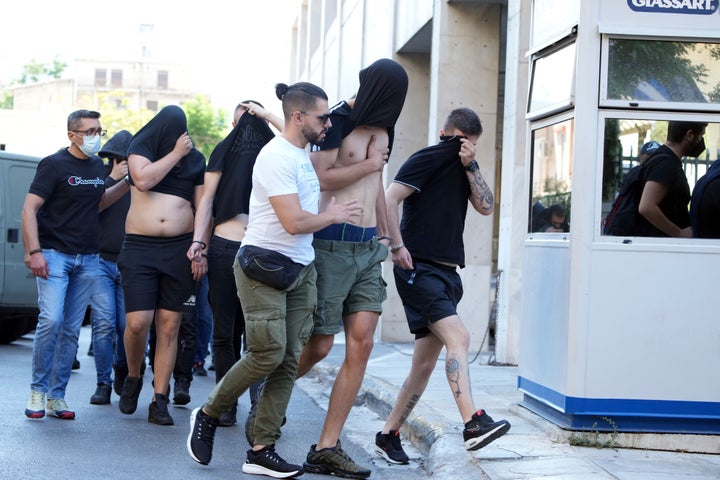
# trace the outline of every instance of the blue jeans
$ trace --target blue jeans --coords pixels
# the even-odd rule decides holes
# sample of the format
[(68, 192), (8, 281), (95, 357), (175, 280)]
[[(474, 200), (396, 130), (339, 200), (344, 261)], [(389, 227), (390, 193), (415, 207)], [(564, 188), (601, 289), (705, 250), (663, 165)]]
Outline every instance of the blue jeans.
[(194, 363), (204, 362), (209, 353), (208, 348), (212, 334), (213, 326), (213, 317), (208, 298), (209, 290), (209, 284), (207, 274), (198, 283), (196, 294), (196, 318), (197, 322), (196, 341), (196, 350), (194, 359)]
[(48, 249), (42, 251), (48, 263), (49, 275), (47, 279), (37, 278), (39, 316), (33, 343), (32, 373), (31, 390), (48, 394), (48, 398), (63, 399), (71, 372), (71, 367), (77, 351), (79, 334), (87, 306), (90, 302), (98, 273), (98, 254), (71, 255)]
[(94, 357), (97, 375), (97, 384), (112, 385), (112, 365), (125, 366), (126, 360), (123, 339), (126, 321), (125, 315), (124, 300), (120, 274), (116, 263), (111, 261), (99, 258), (99, 276), (97, 280), (97, 287), (92, 297), (91, 303), (92, 321), (92, 340)]

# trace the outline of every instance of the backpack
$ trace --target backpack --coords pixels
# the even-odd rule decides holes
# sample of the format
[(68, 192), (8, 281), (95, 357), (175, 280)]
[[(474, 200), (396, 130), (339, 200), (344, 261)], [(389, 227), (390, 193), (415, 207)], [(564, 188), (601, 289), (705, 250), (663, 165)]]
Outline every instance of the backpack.
[(642, 164), (636, 166), (629, 170), (622, 179), (619, 192), (613, 203), (612, 209), (603, 222), (603, 234), (616, 236), (631, 235), (635, 234), (639, 216), (638, 209), (644, 186), (645, 168), (649, 159)]
[(693, 233), (693, 236), (697, 236), (699, 230), (699, 226), (698, 222), (699, 218), (699, 207), (706, 185), (719, 176), (720, 176), (720, 162), (714, 161), (708, 169), (705, 175), (702, 176), (695, 185), (693, 189), (690, 207), (690, 213), (691, 225)]

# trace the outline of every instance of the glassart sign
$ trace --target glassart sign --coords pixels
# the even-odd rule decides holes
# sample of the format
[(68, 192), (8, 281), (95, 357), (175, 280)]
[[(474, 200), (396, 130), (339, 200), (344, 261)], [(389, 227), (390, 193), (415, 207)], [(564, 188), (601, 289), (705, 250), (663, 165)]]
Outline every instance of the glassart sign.
[(685, 14), (708, 15), (715, 14), (718, 10), (718, 3), (720, 0), (627, 0), (628, 6), (633, 10), (639, 12), (648, 12), (671, 13)]

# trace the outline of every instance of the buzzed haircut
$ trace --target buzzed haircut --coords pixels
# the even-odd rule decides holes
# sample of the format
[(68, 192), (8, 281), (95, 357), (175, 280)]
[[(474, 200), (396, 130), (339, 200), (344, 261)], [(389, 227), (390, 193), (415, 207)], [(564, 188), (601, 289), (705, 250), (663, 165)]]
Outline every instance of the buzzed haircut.
[(280, 82), (276, 86), (276, 95), (282, 102), (283, 113), (286, 120), (289, 120), (294, 111), (306, 111), (315, 107), (318, 99), (328, 100), (328, 96), (323, 89), (313, 84), (306, 82), (299, 82), (289, 86)]
[(677, 121), (670, 121), (668, 124), (667, 141), (676, 143), (682, 141), (687, 131), (690, 130), (699, 135), (705, 127), (709, 124), (701, 122)]
[(68, 131), (72, 131), (82, 127), (82, 119), (85, 118), (97, 119), (101, 117), (100, 112), (82, 109), (73, 112), (68, 116), (67, 123), (67, 127)]
[(459, 108), (451, 111), (446, 120), (443, 128), (446, 132), (455, 129), (459, 130), (469, 136), (480, 136), (483, 130), (481, 122), (477, 114), (471, 108)]

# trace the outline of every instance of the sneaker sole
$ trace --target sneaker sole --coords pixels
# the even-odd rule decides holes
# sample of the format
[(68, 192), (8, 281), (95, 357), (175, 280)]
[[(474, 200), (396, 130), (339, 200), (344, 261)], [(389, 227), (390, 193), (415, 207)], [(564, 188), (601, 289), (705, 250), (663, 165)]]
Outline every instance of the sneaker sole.
[(482, 436), (473, 438), (464, 442), (467, 451), (474, 451), (484, 447), (493, 441), (499, 438), (509, 431), (511, 425), (509, 422), (505, 422), (489, 432)]
[(191, 444), (195, 423), (196, 418), (199, 412), (201, 407), (193, 409), (190, 416), (190, 431), (187, 438), (186, 443), (186, 447), (189, 454), (194, 461), (203, 465), (209, 465), (209, 460), (205, 462), (199, 459), (194, 453), (192, 449)]
[(302, 465), (306, 472), (327, 475), (333, 475), (339, 477), (358, 480), (362, 480), (368, 478), (370, 475), (370, 471), (366, 474), (362, 474), (354, 472), (350, 472), (340, 469), (334, 468), (319, 464), (313, 464), (306, 462)]
[(274, 478), (288, 478), (302, 475), (304, 471), (301, 467), (301, 469), (288, 472), (278, 472), (256, 464), (244, 463), (242, 467), (242, 472), (249, 474), (263, 475), (268, 476)]
[(396, 460), (390, 457), (388, 453), (383, 449), (380, 447), (376, 445), (375, 447), (375, 451), (379, 456), (387, 461), (387, 462), (400, 465), (405, 465), (409, 463), (409, 461), (402, 461)]
[(179, 406), (184, 406), (190, 403), (191, 399), (190, 395), (188, 394), (176, 394), (173, 399), (173, 404)]
[(45, 416), (45, 411), (35, 411), (25, 409), (25, 416), (28, 418), (33, 419), (37, 419), (44, 418)]
[(74, 420), (76, 415), (75, 416), (75, 412), (67, 411), (56, 411), (48, 410), (47, 415), (51, 417), (60, 419), (65, 420)]

